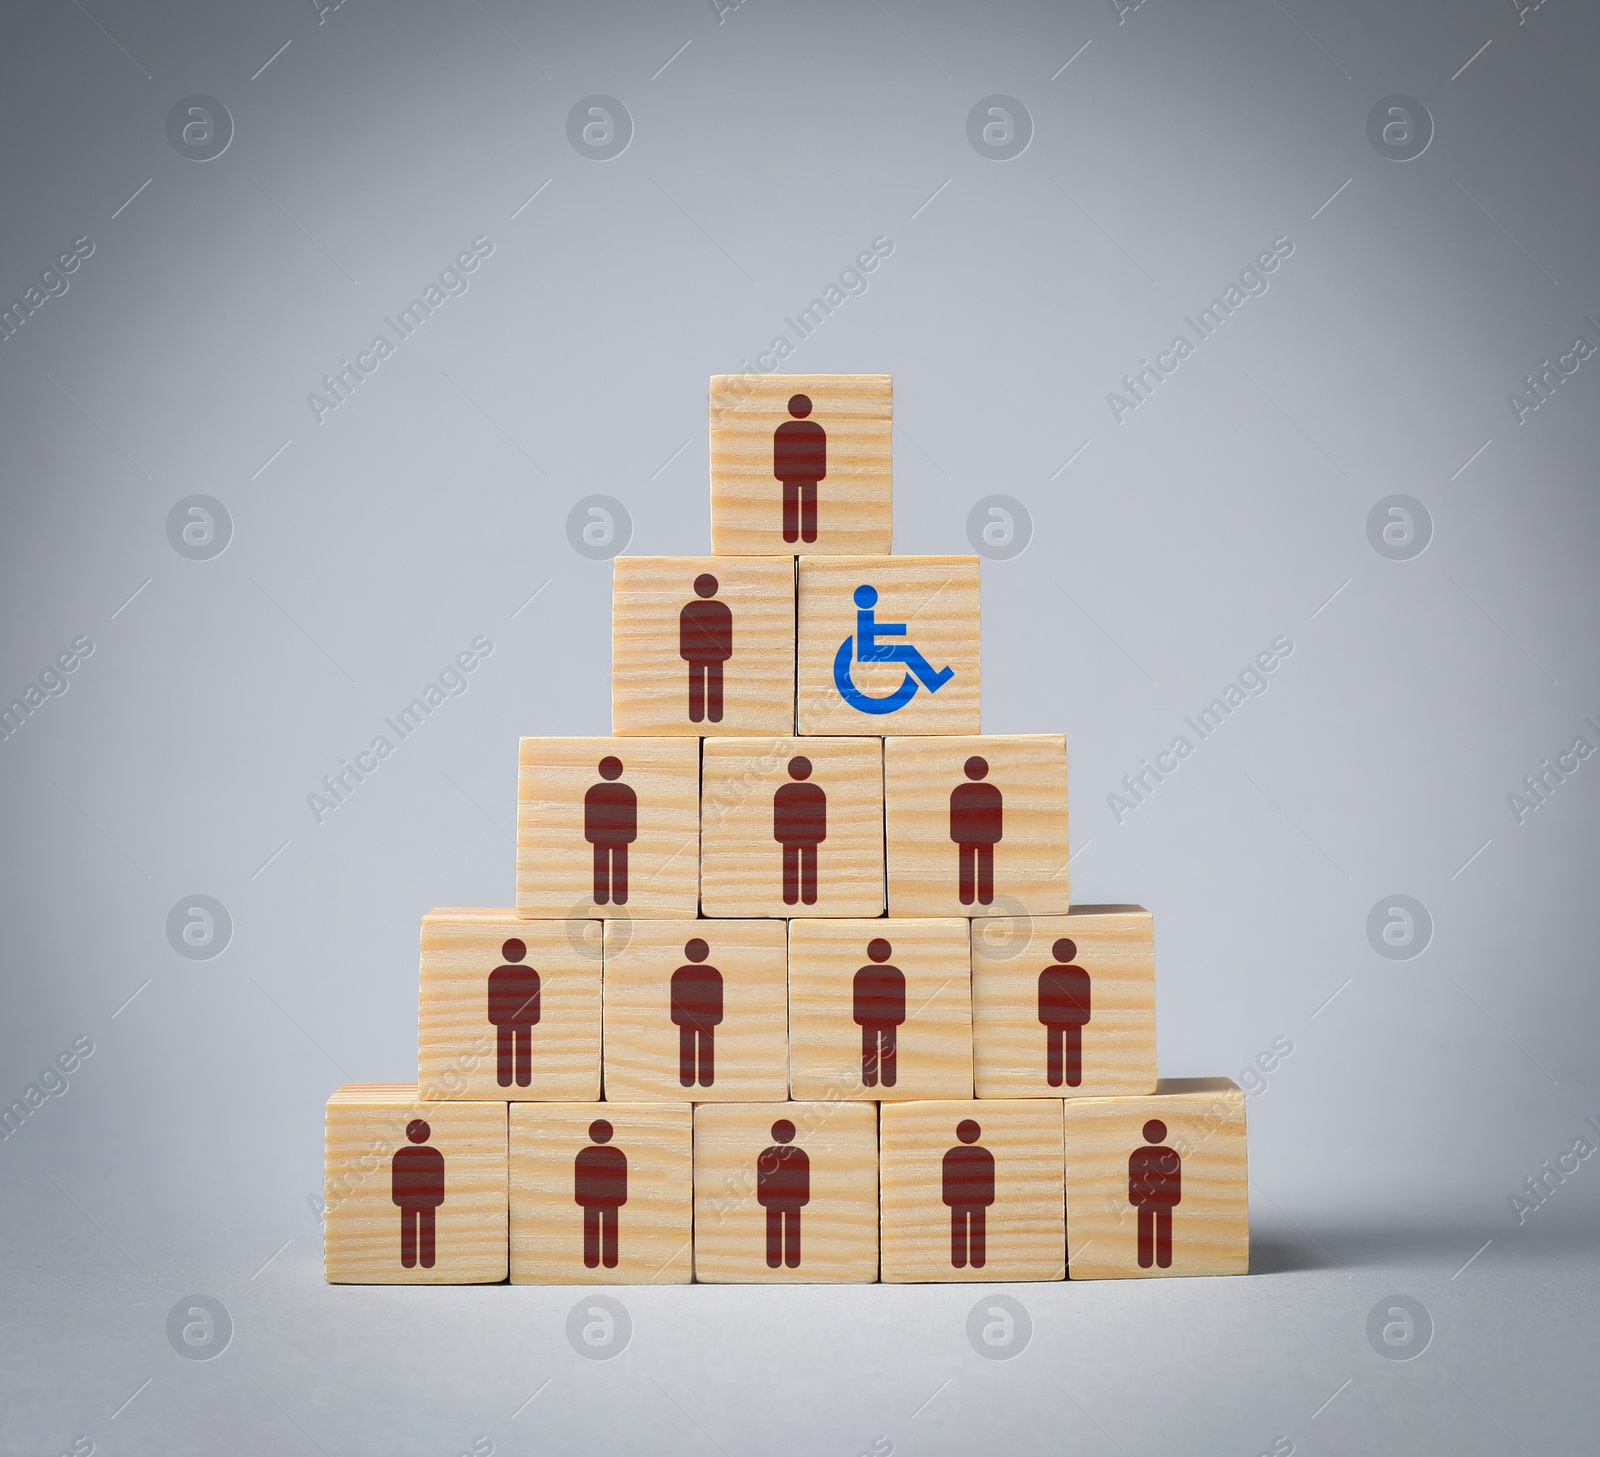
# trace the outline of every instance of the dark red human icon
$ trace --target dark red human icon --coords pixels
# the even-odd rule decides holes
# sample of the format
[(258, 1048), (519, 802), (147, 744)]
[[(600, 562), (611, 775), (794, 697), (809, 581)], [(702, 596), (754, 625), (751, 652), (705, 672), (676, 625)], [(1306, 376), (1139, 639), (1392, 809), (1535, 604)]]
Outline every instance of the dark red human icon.
[(503, 943), (501, 953), (505, 962), (489, 974), (487, 985), (487, 1020), (497, 1028), (497, 1083), (503, 1087), (511, 1086), (514, 1076), (517, 1087), (528, 1087), (531, 1080), (531, 1028), (540, 1021), (540, 975), (534, 967), (522, 963), (527, 949), (523, 940), (512, 937)]
[(1053, 943), (1052, 952), (1057, 963), (1046, 967), (1038, 976), (1038, 1019), (1046, 1031), (1046, 1069), (1048, 1086), (1078, 1087), (1082, 1081), (1081, 1029), (1091, 1021), (1091, 980), (1087, 971), (1072, 963), (1077, 953), (1076, 944), (1070, 938), (1059, 938)]
[(671, 1021), (679, 1028), (679, 1073), (681, 1085), (711, 1087), (714, 1082), (714, 1029), (723, 1020), (723, 977), (716, 967), (704, 964), (709, 953), (708, 943), (699, 937), (685, 942), (684, 953), (688, 961), (673, 973), (670, 982), (669, 1001)]
[(584, 1262), (586, 1267), (616, 1268), (618, 1261), (618, 1210), (627, 1200), (627, 1158), (621, 1150), (610, 1145), (614, 1130), (609, 1120), (597, 1119), (590, 1124), (588, 1132), (592, 1143), (578, 1152), (574, 1161), (574, 1199), (583, 1211)]
[(598, 904), (625, 904), (628, 899), (628, 845), (637, 838), (637, 799), (632, 787), (619, 781), (624, 767), (621, 760), (614, 756), (605, 756), (597, 766), (602, 782), (595, 784), (586, 792), (584, 800), (584, 837), (593, 845), (593, 899)]
[(757, 1161), (757, 1200), (766, 1209), (766, 1262), (769, 1268), (797, 1268), (801, 1262), (801, 1210), (810, 1201), (810, 1167), (808, 1155), (793, 1143), (796, 1130), (791, 1120), (779, 1118), (771, 1127), (771, 1135), (775, 1142), (760, 1154)]
[(723, 717), (723, 665), (733, 654), (733, 622), (731, 608), (714, 598), (720, 587), (717, 578), (708, 572), (697, 576), (694, 582), (696, 598), (681, 609), (679, 617), (680, 656), (688, 665), (688, 714), (691, 722), (721, 722)]
[(780, 424), (774, 432), (774, 475), (783, 485), (783, 539), (791, 543), (802, 540), (811, 543), (817, 541), (817, 485), (826, 475), (827, 432), (820, 424), (807, 418), (812, 412), (812, 401), (805, 394), (796, 394), (788, 400), (788, 411), (793, 418)]
[(826, 838), (827, 816), (827, 796), (820, 786), (808, 782), (813, 767), (809, 758), (797, 756), (788, 761), (787, 770), (792, 782), (783, 784), (775, 791), (773, 805), (774, 837), (782, 846), (782, 884), (784, 904), (815, 904), (817, 900), (817, 846)]
[(869, 963), (859, 968), (853, 979), (852, 1015), (862, 1032), (861, 1075), (864, 1086), (894, 1087), (897, 1080), (897, 1027), (905, 1021), (905, 978), (900, 969), (887, 962), (893, 947), (885, 938), (873, 938), (867, 948)]
[(953, 1267), (981, 1269), (986, 1265), (986, 1210), (995, 1200), (995, 1163), (993, 1154), (976, 1143), (982, 1129), (974, 1119), (964, 1119), (957, 1125), (956, 1136), (959, 1142), (945, 1153), (942, 1165), (942, 1199), (951, 1211), (951, 1263)]
[(1137, 1257), (1140, 1268), (1149, 1268), (1153, 1263), (1160, 1268), (1169, 1268), (1172, 1262), (1172, 1209), (1181, 1202), (1181, 1158), (1177, 1151), (1163, 1144), (1168, 1129), (1160, 1119), (1152, 1119), (1144, 1124), (1142, 1133), (1147, 1145), (1137, 1149), (1130, 1155), (1128, 1166), (1128, 1199), (1138, 1212), (1137, 1239)]
[(953, 789), (950, 796), (950, 838), (958, 845), (958, 885), (960, 902), (964, 905), (993, 903), (993, 867), (994, 845), (1001, 840), (1003, 832), (1003, 795), (996, 785), (983, 782), (989, 771), (988, 762), (980, 755), (966, 759), (964, 770), (968, 781)]
[(442, 1152), (425, 1144), (431, 1133), (430, 1125), (420, 1118), (407, 1123), (406, 1134), (410, 1144), (395, 1151), (391, 1163), (392, 1202), (400, 1208), (401, 1266), (431, 1268), (435, 1265), (435, 1211), (445, 1200), (445, 1168)]

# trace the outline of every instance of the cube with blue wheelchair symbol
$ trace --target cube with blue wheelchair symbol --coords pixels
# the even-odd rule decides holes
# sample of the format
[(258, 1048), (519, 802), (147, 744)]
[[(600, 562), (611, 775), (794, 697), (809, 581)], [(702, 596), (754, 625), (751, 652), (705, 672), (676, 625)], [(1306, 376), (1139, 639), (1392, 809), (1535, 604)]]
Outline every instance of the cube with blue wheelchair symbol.
[(946, 735), (979, 733), (980, 655), (978, 557), (958, 556), (800, 557), (798, 573), (797, 673), (797, 728), (801, 735)]

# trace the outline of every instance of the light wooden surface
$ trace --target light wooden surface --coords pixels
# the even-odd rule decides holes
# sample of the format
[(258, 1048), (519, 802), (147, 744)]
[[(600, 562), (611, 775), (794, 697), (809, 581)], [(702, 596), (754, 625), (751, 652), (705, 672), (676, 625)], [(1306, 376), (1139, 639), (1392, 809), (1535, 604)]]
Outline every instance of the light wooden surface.
[[(448, 908), (431, 911), (422, 919), (418, 1045), (420, 1090), (423, 1100), (579, 1101), (599, 1098), (601, 1058), (601, 926), (599, 920), (533, 921), (518, 918), (512, 909)], [(489, 977), (501, 965), (529, 966), (538, 973), (539, 1021), (524, 1034), (507, 1029), (510, 1083), (500, 1082), (499, 1027), (489, 1021)], [(519, 1084), (516, 1055), (526, 1036), (528, 1084)], [(503, 951), (510, 939), (521, 940), (526, 951), (518, 963), (509, 961)]]
[[(882, 757), (880, 739), (707, 739), (704, 756), (701, 821), (701, 898), (704, 914), (711, 917), (810, 917), (878, 915), (884, 908)], [(774, 835), (774, 802), (779, 787), (793, 782), (788, 765), (799, 755), (813, 766), (806, 782), (821, 787), (826, 795), (826, 838), (816, 847), (817, 897), (815, 904), (786, 903), (783, 897), (783, 847)]]
[[(627, 1101), (699, 1102), (783, 1100), (788, 1092), (787, 995), (787, 927), (779, 920), (701, 920), (690, 925), (680, 921), (609, 922), (606, 952), (604, 1009), (606, 1097)], [(722, 979), (722, 1020), (711, 1029), (712, 1081), (708, 1086), (700, 1080), (699, 1035), (693, 1035), (690, 1069), (696, 1078), (692, 1086), (682, 1084), (681, 1029), (673, 1020), (672, 976), (682, 967), (697, 965), (716, 968)], [(685, 949), (691, 937), (705, 941), (708, 953), (700, 963), (690, 962)]]
[[(880, 1124), (881, 1268), (884, 1282), (1061, 1280), (1066, 1273), (1061, 1104), (1032, 1101), (942, 1101), (884, 1104)], [(957, 1135), (958, 1126), (970, 1118), (980, 1127), (972, 1148), (988, 1150), (994, 1161), (994, 1201), (984, 1212), (986, 1259), (982, 1268), (971, 1265), (969, 1240), (953, 1251), (951, 1207), (945, 1202), (944, 1162), (947, 1151), (968, 1147)], [(957, 1267), (952, 1259), (959, 1251), (967, 1262)]]
[[(899, 735), (960, 735), (980, 732), (980, 678), (979, 566), (977, 556), (803, 556), (798, 567), (797, 728), (802, 735), (864, 734)], [(876, 621), (907, 626), (905, 636), (878, 640), (880, 646), (909, 645), (922, 653), (934, 673), (951, 668), (954, 675), (933, 692), (920, 685), (908, 702), (890, 712), (869, 712), (850, 706), (835, 684), (835, 660), (842, 642), (856, 637), (858, 622), (854, 592), (864, 584), (877, 589)], [(910, 669), (902, 662), (855, 663), (860, 642), (852, 641), (850, 681), (862, 695), (884, 700), (902, 685)]]
[[(515, 1105), (510, 1117), (510, 1275), (512, 1283), (563, 1284), (688, 1284), (692, 1274), (692, 1113), (688, 1105), (608, 1103)], [(592, 1267), (585, 1264), (584, 1212), (575, 1199), (575, 1161), (582, 1150), (593, 1146), (590, 1127), (601, 1118), (612, 1126), (608, 1144), (626, 1156), (626, 1201), (616, 1210), (616, 1266), (605, 1267), (603, 1242), (597, 1252), (603, 1262)]]
[[(329, 1283), (460, 1284), (499, 1282), (507, 1276), (507, 1105), (503, 1102), (422, 1103), (416, 1085), (357, 1084), (340, 1086), (327, 1101), (325, 1120), (324, 1270)], [(428, 1124), (427, 1146), (438, 1150), (444, 1160), (444, 1199), (434, 1212), (436, 1263), (430, 1268), (401, 1264), (401, 1211), (393, 1201), (392, 1159), (397, 1151), (415, 1146), (407, 1136), (407, 1125), (418, 1118)]]
[[(794, 666), (794, 565), (792, 557), (703, 557), (673, 558), (620, 556), (613, 561), (612, 728), (616, 735), (687, 735), (726, 736), (793, 733)], [(723, 604), (731, 611), (731, 657), (721, 663), (723, 703), (721, 721), (689, 718), (689, 663), (681, 656), (680, 615), (686, 605), (705, 600)], [(702, 575), (712, 575), (717, 587), (709, 600), (700, 598), (695, 584)]]
[[(817, 1283), (872, 1282), (878, 1278), (878, 1111), (875, 1105), (843, 1102), (703, 1104), (694, 1109), (695, 1278), (707, 1283)], [(795, 1127), (794, 1145), (805, 1151), (810, 1163), (810, 1200), (800, 1212), (801, 1260), (796, 1268), (767, 1266), (767, 1212), (758, 1201), (758, 1161), (774, 1143), (772, 1128), (777, 1119), (788, 1119)]]
[[(889, 376), (751, 375), (712, 377), (710, 385), (710, 448), (713, 551), (719, 555), (766, 555), (808, 553), (889, 553), (892, 543), (892, 381)], [(809, 417), (826, 431), (826, 475), (817, 485), (817, 541), (785, 542), (782, 530), (783, 486), (774, 474), (774, 431), (791, 418), (787, 402), (801, 392), (813, 402)]]
[[(967, 1099), (973, 1094), (971, 1007), (968, 923), (962, 920), (869, 920), (791, 921), (789, 967), (790, 1080), (792, 1097), (862, 1100)], [(863, 1029), (854, 1019), (854, 984), (857, 971), (872, 964), (867, 948), (876, 937), (890, 941), (891, 951), (883, 965), (894, 966), (904, 975), (906, 1021), (896, 1029), (896, 1083), (891, 1087), (863, 1081)]]
[[(694, 738), (522, 738), (519, 763), (516, 908), (519, 916), (536, 918), (695, 917), (698, 907), (698, 823), (699, 741)], [(637, 798), (637, 838), (628, 846), (630, 896), (625, 906), (594, 900), (593, 848), (584, 835), (586, 792), (602, 781), (596, 766), (608, 755), (620, 759), (624, 769), (617, 783), (630, 785)]]
[[(1073, 1279), (1230, 1274), (1246, 1273), (1249, 1265), (1248, 1192), (1244, 1093), (1229, 1079), (1162, 1079), (1152, 1095), (1070, 1099), (1064, 1102), (1069, 1271)], [(1138, 1265), (1137, 1212), (1129, 1200), (1129, 1155), (1147, 1146), (1141, 1130), (1153, 1118), (1166, 1125), (1165, 1145), (1181, 1158), (1180, 1201), (1171, 1213), (1171, 1265), (1166, 1269)]]
[[(1137, 906), (1083, 905), (1064, 916), (994, 918), (972, 922), (972, 953), (975, 1084), (979, 1098), (1060, 1097), (1153, 1093), (1157, 1082), (1153, 924), (1151, 913)], [(1047, 1032), (1040, 1018), (1039, 975), (1051, 965), (1079, 966), (1089, 977), (1089, 1021), (1078, 1029), (1081, 1083), (1052, 1086), (1047, 1077)], [(1057, 962), (1053, 947), (1063, 937), (1077, 947), (1069, 962)]]
[[(885, 792), (888, 902), (890, 916), (989, 916), (1001, 910), (1010, 915), (1060, 915), (1070, 908), (1066, 743), (1063, 735), (1009, 735), (1005, 736), (892, 737), (885, 740)], [(968, 787), (993, 786), (1001, 795), (1001, 839), (992, 846), (992, 902), (986, 906), (978, 898), (984, 887), (975, 882), (969, 902), (961, 900), (960, 852), (953, 834), (970, 832), (967, 824), (953, 821), (952, 794)], [(987, 767), (975, 781), (964, 766), (979, 757)]]

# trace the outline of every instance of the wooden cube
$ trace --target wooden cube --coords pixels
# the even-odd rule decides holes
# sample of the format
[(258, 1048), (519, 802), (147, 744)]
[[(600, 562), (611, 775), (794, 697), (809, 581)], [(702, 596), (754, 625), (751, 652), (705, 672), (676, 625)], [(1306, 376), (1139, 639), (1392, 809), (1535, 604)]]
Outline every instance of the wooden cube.
[(692, 918), (698, 912), (698, 824), (699, 740), (692, 738), (594, 738), (522, 738), (518, 781), (517, 912), (520, 917), (574, 918), (647, 916)]
[(794, 1097), (863, 1100), (969, 1099), (973, 1094), (970, 957), (965, 920), (871, 920), (790, 922), (789, 988), (790, 1086)]
[(581, 1101), (600, 1097), (601, 1038), (601, 920), (537, 921), (519, 919), (511, 909), (438, 909), (422, 920), (418, 1050), (419, 1081), (422, 1100)]
[(692, 1275), (692, 1113), (688, 1105), (608, 1103), (514, 1105), (510, 1121), (510, 1274), (512, 1283), (567, 1284), (689, 1283)]
[(324, 1278), (333, 1283), (412, 1284), (498, 1283), (507, 1276), (507, 1104), (503, 1102), (423, 1103), (414, 1084), (354, 1084), (338, 1087), (325, 1106)]
[(976, 556), (801, 557), (798, 570), (797, 665), (797, 729), (803, 735), (865, 734), (924, 735), (977, 734), (980, 730), (979, 562)]
[(720, 1283), (803, 1283), (874, 1282), (878, 1275), (878, 1163), (877, 1108), (870, 1104), (837, 1102), (700, 1105), (694, 1108), (695, 1273), (698, 1281)]
[(1248, 1198), (1245, 1098), (1231, 1079), (1161, 1079), (1152, 1095), (1078, 1098), (1064, 1102), (1069, 1275), (1075, 1279), (1246, 1273), (1249, 1265)]
[(627, 1102), (754, 1101), (783, 1100), (788, 1092), (787, 993), (787, 927), (779, 920), (699, 920), (690, 925), (680, 920), (608, 922), (605, 973), (605, 1096)]
[(612, 724), (615, 735), (716, 735), (793, 734), (795, 565), (790, 557), (655, 558), (622, 556), (613, 562)]
[(1029, 1101), (942, 1101), (884, 1104), (880, 1120), (881, 1263), (884, 1282), (1061, 1280), (1066, 1276), (1066, 1238), (1063, 1183), (1061, 1103)]
[(972, 921), (972, 957), (975, 1084), (978, 1098), (1065, 1097), (1154, 1093), (1157, 1084), (1153, 922), (1150, 912), (1133, 905), (1084, 905), (1063, 916), (998, 918)]
[(764, 739), (707, 739), (704, 752), (701, 821), (701, 900), (705, 915), (713, 917), (781, 917), (874, 916), (883, 912), (883, 820), (881, 740), (875, 739)]
[(892, 381), (889, 376), (749, 375), (712, 377), (710, 389), (710, 445), (713, 551), (720, 556), (813, 553), (889, 553), (892, 539)]
[(892, 737), (885, 740), (885, 809), (889, 914), (895, 916), (1060, 915), (1070, 908), (1066, 744), (1062, 734), (952, 737)]

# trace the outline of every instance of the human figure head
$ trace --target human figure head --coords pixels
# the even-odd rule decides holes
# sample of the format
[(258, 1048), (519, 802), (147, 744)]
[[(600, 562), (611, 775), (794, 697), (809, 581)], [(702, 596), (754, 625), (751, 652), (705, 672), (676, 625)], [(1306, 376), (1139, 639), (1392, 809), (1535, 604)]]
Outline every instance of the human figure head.
[(699, 963), (704, 962), (709, 954), (709, 947), (707, 942), (700, 938), (692, 938), (685, 943), (684, 954), (690, 962)]
[(406, 1131), (407, 1137), (412, 1143), (419, 1144), (426, 1142), (430, 1135), (431, 1131), (429, 1124), (421, 1119), (413, 1119), (407, 1124)]
[(794, 1139), (796, 1130), (792, 1122), (787, 1119), (780, 1118), (771, 1125), (771, 1136), (777, 1144), (788, 1144)]
[(957, 1138), (964, 1144), (972, 1144), (981, 1136), (981, 1128), (977, 1121), (969, 1118), (961, 1121), (958, 1125), (956, 1131)]
[(875, 606), (879, 599), (879, 595), (876, 589), (868, 584), (864, 584), (855, 589), (853, 599), (857, 607), (863, 609), (869, 609)]
[(809, 778), (812, 772), (812, 765), (810, 760), (803, 756), (795, 756), (788, 762), (787, 771), (791, 778), (797, 781), (803, 781)]
[(974, 781), (979, 781), (985, 778), (989, 769), (987, 759), (975, 755), (965, 760), (964, 771), (967, 778)]
[(1077, 949), (1074, 941), (1069, 938), (1061, 937), (1054, 942), (1052, 948), (1052, 954), (1058, 962), (1070, 962), (1076, 957)]
[(867, 954), (872, 961), (879, 963), (886, 961), (892, 953), (892, 944), (884, 938), (873, 938), (867, 948)]
[(520, 938), (509, 938), (502, 944), (502, 956), (508, 962), (521, 962), (526, 954), (526, 945)]
[(695, 578), (694, 589), (697, 595), (702, 598), (711, 598), (717, 593), (719, 586), (718, 579), (711, 573), (702, 573)]
[(613, 1126), (607, 1119), (596, 1119), (590, 1124), (588, 1132), (593, 1144), (604, 1144), (609, 1142), (613, 1135)]
[(621, 760), (614, 756), (606, 756), (599, 762), (598, 771), (601, 777), (608, 781), (613, 781), (620, 777), (624, 767)]
[(812, 402), (808, 396), (802, 393), (798, 393), (790, 397), (787, 408), (792, 417), (804, 419), (812, 412)]
[(1166, 1125), (1160, 1119), (1151, 1119), (1145, 1123), (1142, 1132), (1147, 1143), (1154, 1144), (1161, 1144), (1167, 1135)]

